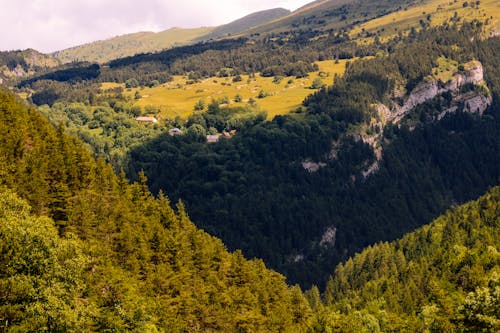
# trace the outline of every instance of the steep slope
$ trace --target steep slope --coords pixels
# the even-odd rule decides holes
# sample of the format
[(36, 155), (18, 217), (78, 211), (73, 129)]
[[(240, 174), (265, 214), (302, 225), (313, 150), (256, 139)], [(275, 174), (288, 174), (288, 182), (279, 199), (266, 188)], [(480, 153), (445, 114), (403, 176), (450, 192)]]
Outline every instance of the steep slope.
[(500, 12), (497, 0), (490, 0), (463, 2), (452, 2), (445, 0), (434, 0), (428, 1), (416, 2), (400, 11), (394, 12), (357, 25), (349, 32), (352, 37), (378, 36), (384, 38), (392, 37), (402, 33), (406, 33), (412, 29), (419, 29), (425, 26), (437, 26), (445, 24), (460, 24), (465, 21), (469, 21), (476, 20), (483, 23), (484, 35), (486, 37), (498, 35), (500, 32)]
[[(210, 232), (222, 238), (229, 247), (242, 248), (246, 255), (261, 258), (296, 282), (324, 284), (324, 269), (377, 241), (395, 239), (436, 217), (452, 204), (472, 199), (498, 182), (499, 173), (498, 78), (498, 38), (470, 43), (475, 27), (459, 30), (444, 28), (424, 31), (386, 47), (392, 51), (374, 58), (351, 63), (344, 77), (338, 78), (332, 87), (322, 89), (304, 102), (307, 111), (298, 116), (276, 117), (273, 121), (242, 129), (230, 140), (222, 140), (218, 145), (210, 145), (185, 137), (170, 137), (166, 134), (131, 151), (128, 171), (132, 177), (142, 169), (147, 173), (153, 190), (164, 189), (173, 198), (183, 198), (195, 222)], [(400, 123), (386, 122), (381, 129), (377, 122), (382, 119), (375, 106), (402, 102), (418, 95), (414, 90), (439, 68), (440, 59), (448, 57), (456, 63), (456, 71), (465, 71), (477, 61), (481, 62), (489, 91), (476, 84), (468, 84), (414, 104)], [(380, 137), (383, 150), (378, 170), (371, 175), (366, 173), (378, 158), (368, 139), (382, 133)], [(218, 126), (220, 120), (214, 107), (207, 117), (197, 122), (194, 117), (187, 125)], [(466, 106), (468, 98), (484, 100), (483, 117)], [(395, 106), (390, 115), (398, 115)], [(447, 80), (439, 84), (446, 87)]]
[(272, 9), (256, 12), (234, 21), (224, 25), (217, 27), (209, 33), (198, 38), (198, 40), (206, 40), (214, 38), (224, 37), (234, 35), (275, 20), (290, 14), (289, 10), (281, 8)]
[(103, 63), (119, 58), (130, 56), (141, 53), (145, 53), (156, 52), (165, 49), (181, 45), (190, 44), (198, 38), (213, 30), (213, 28), (207, 27), (188, 29), (174, 28), (156, 33), (152, 32), (141, 32), (119, 36), (109, 39), (90, 43), (55, 52), (53, 56), (58, 59), (63, 63), (67, 63), (75, 61), (83, 61)]
[(479, 199), (449, 211), (431, 223), (393, 243), (380, 243), (365, 250), (338, 267), (328, 283), (324, 297), (326, 303), (325, 308), (318, 302), (316, 291), (309, 291), (310, 300), (314, 300), (320, 314), (312, 332), (358, 332), (368, 330), (374, 332), (428, 331), (443, 332), (498, 332), (500, 328), (500, 231), (500, 187), (496, 186)]
[[(295, 282), (324, 284), (331, 266), (368, 245), (381, 240), (395, 239), (434, 218), (451, 205), (472, 199), (498, 182), (499, 97), (499, 38), (481, 41), (483, 24), (477, 21), (455, 24), (450, 21), (442, 27), (415, 29), (387, 40), (374, 39), (371, 44), (358, 44), (346, 32), (294, 31), (289, 34), (252, 40), (244, 38), (205, 43), (114, 61), (97, 72), (97, 80), (152, 85), (170, 80), (170, 75), (184, 75), (178, 89), (189, 90), (190, 83), (207, 76), (221, 76), (216, 81), (231, 85), (245, 73), (251, 77), (257, 71), (278, 81), (289, 75), (303, 77), (313, 61), (321, 59), (351, 59), (345, 77), (337, 78), (334, 86), (317, 91), (290, 115), (262, 123), (262, 117), (250, 117), (244, 108), (235, 112), (216, 101), (187, 119), (161, 119), (168, 127), (152, 125), (159, 137), (130, 150), (121, 149), (120, 154), (131, 157), (125, 168), (131, 178), (139, 179), (139, 170), (145, 170), (153, 191), (165, 190), (173, 199), (183, 198), (196, 224), (222, 238), (231, 249), (243, 248), (245, 256), (261, 258)], [(132, 115), (136, 116), (143, 112), (150, 116), (161, 114), (158, 108), (135, 109), (123, 104), (129, 102), (117, 86), (100, 95), (91, 94), (77, 101), (88, 104), (88, 114), (69, 102), (62, 109), (75, 124), (89, 123), (90, 135), (102, 131), (117, 141), (120, 147), (130, 147), (131, 141), (124, 139), (123, 133), (138, 138), (146, 138), (143, 124), (130, 125)], [(229, 140), (222, 140), (218, 144), (206, 145), (206, 134), (235, 130), (239, 132)], [(93, 142), (96, 152), (116, 161), (110, 153), (111, 139)], [(166, 132), (173, 127), (180, 127), (187, 135), (170, 137)], [(474, 78), (475, 69), (483, 68), (484, 81)], [(139, 99), (144, 91), (138, 89), (131, 97)], [(295, 78), (287, 78), (287, 84), (296, 84)], [(192, 105), (199, 101), (194, 90)], [(114, 123), (114, 115), (126, 120)], [(32, 98), (40, 104), (48, 100)], [(326, 74), (323, 83), (331, 83)], [(360, 62), (355, 56), (364, 56)]]
[(275, 33), (283, 33), (288, 34), (295, 31), (313, 32), (325, 34), (335, 32), (347, 32), (351, 38), (363, 43), (373, 43), (375, 35), (379, 38), (389, 38), (408, 33), (413, 29), (421, 29), (422, 27), (437, 26), (445, 24), (460, 24), (465, 21), (477, 20), (484, 23), (484, 36), (494, 36), (500, 34), (500, 13), (497, 0), (491, 0), (463, 2), (442, 0), (418, 0), (382, 1), (329, 0), (319, 0), (311, 3), (297, 10), (285, 17), (249, 30), (247, 34), (258, 33), (262, 34)]
[(4, 331), (107, 331), (232, 332), (246, 330), (258, 332), (303, 332), (311, 313), (299, 289), (287, 287), (282, 276), (266, 269), (262, 261), (246, 261), (239, 252), (230, 255), (221, 242), (195, 227), (180, 204), (173, 211), (167, 198), (161, 195), (156, 200), (147, 189), (144, 181), (130, 185), (124, 178), (115, 176), (111, 168), (100, 161), (94, 161), (86, 150), (77, 140), (66, 136), (61, 128), (55, 129), (34, 110), (21, 103), (9, 93), (0, 91), (0, 243), (0, 293), (2, 297), (0, 308), (0, 323)]
[(250, 30), (249, 33), (275, 33), (295, 31), (313, 31), (318, 30), (322, 31), (335, 30), (347, 30), (353, 26), (387, 14), (394, 12), (418, 2), (414, 0), (391, 1), (385, 0), (381, 1), (371, 0), (367, 1), (359, 0), (318, 0), (307, 5), (293, 12), (289, 15), (279, 20), (265, 24)]

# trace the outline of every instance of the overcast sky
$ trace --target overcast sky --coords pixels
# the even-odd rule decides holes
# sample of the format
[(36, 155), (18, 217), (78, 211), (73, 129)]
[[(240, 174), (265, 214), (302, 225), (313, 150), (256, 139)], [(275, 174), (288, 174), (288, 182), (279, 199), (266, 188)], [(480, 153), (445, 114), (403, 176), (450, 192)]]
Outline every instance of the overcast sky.
[(169, 0), (0, 0), (0, 50), (10, 50), (32, 48), (46, 53), (97, 40), (110, 38), (119, 35), (141, 31), (159, 31), (174, 27), (181, 27), (185, 28), (217, 25), (224, 24), (254, 12), (266, 9), (280, 7), (294, 10), (314, 0)]

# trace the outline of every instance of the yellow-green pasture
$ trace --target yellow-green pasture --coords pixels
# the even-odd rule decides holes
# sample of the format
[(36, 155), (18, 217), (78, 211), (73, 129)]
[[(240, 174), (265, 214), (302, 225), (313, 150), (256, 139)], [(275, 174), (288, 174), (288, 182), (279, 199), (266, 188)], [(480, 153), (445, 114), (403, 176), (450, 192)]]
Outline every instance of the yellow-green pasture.
[[(213, 77), (190, 85), (186, 76), (175, 76), (172, 81), (162, 85), (150, 88), (126, 89), (124, 94), (134, 99), (137, 91), (141, 97), (133, 105), (140, 106), (145, 110), (149, 105), (161, 111), (156, 115), (164, 118), (174, 118), (178, 116), (186, 118), (193, 113), (195, 104), (202, 99), (205, 103), (205, 108), (213, 100), (221, 100), (227, 97), (231, 106), (246, 105), (252, 98), (257, 106), (266, 111), (269, 119), (277, 115), (281, 115), (297, 109), (305, 98), (316, 90), (310, 88), (312, 83), (319, 76), (324, 84), (331, 85), (335, 75), (342, 75), (345, 70), (347, 60), (342, 60), (337, 63), (332, 60), (317, 62), (320, 71), (311, 73), (307, 78), (284, 77), (279, 83), (273, 82), (274, 78), (261, 77), (257, 74), (254, 79), (246, 75), (241, 75), (242, 80), (238, 82), (233, 82), (232, 77), (225, 78)], [(101, 88), (104, 90), (119, 86), (125, 86), (112, 83), (104, 83)], [(241, 96), (242, 102), (234, 102), (236, 95)], [(263, 98), (258, 98), (261, 91), (267, 96)]]
[[(433, 26), (441, 25), (455, 16), (460, 18), (458, 21), (459, 24), (464, 21), (471, 21), (474, 19), (484, 22), (489, 21), (485, 27), (485, 31), (488, 35), (492, 33), (498, 33), (500, 30), (500, 0), (494, 0), (467, 1), (461, 0), (457, 1), (453, 0), (430, 0), (420, 5), (401, 10), (366, 22), (355, 27), (350, 33), (351, 37), (355, 37), (363, 31), (374, 32), (379, 32), (382, 37), (390, 37), (395, 35), (400, 31), (407, 31), (412, 27), (419, 28), (421, 20)], [(373, 39), (361, 39), (361, 41), (369, 42)]]

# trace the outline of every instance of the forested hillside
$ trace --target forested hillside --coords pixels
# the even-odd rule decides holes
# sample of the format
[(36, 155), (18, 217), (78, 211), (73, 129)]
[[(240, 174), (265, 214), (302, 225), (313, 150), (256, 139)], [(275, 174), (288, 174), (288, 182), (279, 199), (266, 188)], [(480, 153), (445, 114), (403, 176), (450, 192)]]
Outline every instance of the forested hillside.
[(0, 91), (0, 239), (0, 325), (5, 332), (46, 331), (50, 332), (87, 331), (250, 332), (303, 332), (309, 320), (311, 311), (299, 288), (286, 286), (283, 276), (266, 269), (262, 261), (247, 261), (240, 252), (229, 254), (222, 242), (193, 226), (181, 202), (174, 209), (162, 193), (155, 199), (148, 190), (145, 179), (130, 185), (123, 175), (117, 177), (111, 168), (101, 160), (95, 161), (78, 140), (67, 136), (62, 128), (55, 129), (35, 110), (19, 101), (10, 93)]
[[(486, 38), (485, 29), (494, 29), (496, 13), (469, 21), (458, 15), (444, 16), (442, 23), (434, 26), (433, 18), (421, 20), (418, 27), (394, 23), (394, 33), (387, 34), (374, 28), (353, 35), (353, 28), (364, 22), (415, 3), (381, 3), (380, 7), (370, 0), (358, 8), (347, 2), (321, 1), (297, 12), (302, 14), (312, 10), (319, 15), (293, 29), (242, 38), (209, 42), (115, 60), (104, 66), (84, 63), (25, 80), (14, 89), (28, 96), (40, 109), (55, 125), (66, 124), (86, 142), (96, 156), (103, 157), (118, 170), (123, 168), (130, 178), (138, 180), (143, 169), (153, 192), (163, 191), (175, 201), (182, 199), (195, 223), (222, 240), (232, 250), (241, 248), (247, 258), (257, 257), (286, 275), (292, 283), (324, 285), (332, 267), (368, 245), (378, 241), (395, 239), (436, 217), (451, 205), (473, 199), (499, 181), (499, 80), (499, 37)], [(160, 117), (162, 105), (132, 106), (146, 94), (145, 86), (166, 89), (175, 74), (178, 88), (188, 92), (190, 86), (203, 80), (226, 85), (249, 84), (257, 75), (292, 86), (318, 68), (315, 60), (349, 60), (344, 77), (330, 77), (326, 73), (310, 86), (312, 95), (288, 114), (266, 122), (265, 110), (259, 110), (252, 96), (244, 106), (231, 107), (232, 101), (241, 100), (241, 95), (213, 97), (207, 101), (196, 98), (205, 88), (192, 89), (189, 118), (158, 119), (154, 124), (138, 123), (138, 116)], [(467, 2), (460, 14), (483, 13), (482, 5)], [(220, 135), (221, 141), (215, 144), (207, 144), (207, 135)], [(256, 100), (268, 98), (265, 91), (255, 90)], [(179, 130), (183, 135), (170, 135), (169, 130)], [(324, 28), (314, 30), (310, 27), (324, 24)], [(332, 12), (320, 12), (327, 6)], [(445, 12), (437, 7), (433, 11)]]
[(380, 243), (365, 250), (338, 267), (329, 281), (321, 304), (317, 289), (309, 290), (308, 297), (319, 315), (309, 332), (498, 332), (500, 328), (500, 187), (496, 186), (478, 200), (451, 210), (431, 223), (393, 243)]
[[(10, 87), (0, 86), (0, 332), (500, 332), (500, 184), (500, 47), (498, 3), (493, 0), (456, 2), (443, 0), (318, 0), (278, 20), (287, 11), (275, 10), (255, 14), (218, 29), (219, 36), (260, 25), (233, 39), (214, 40), (113, 60), (104, 64), (81, 62), (58, 66), (36, 51), (0, 52), (0, 79)], [(176, 98), (189, 110), (174, 110), (163, 101)], [(181, 42), (192, 41), (205, 31), (195, 30)], [(97, 56), (102, 60), (114, 58), (104, 47)]]
[[(161, 136), (131, 152), (128, 170), (133, 178), (142, 169), (148, 175), (153, 191), (164, 190), (173, 198), (182, 198), (195, 222), (209, 232), (220, 237), (231, 248), (242, 248), (245, 256), (262, 258), (294, 282), (324, 284), (327, 269), (368, 245), (378, 241), (395, 239), (436, 217), (451, 205), (475, 198), (499, 180), (499, 86), (498, 38), (470, 43), (471, 39), (478, 30), (475, 23), (458, 30), (450, 26), (426, 30), (380, 46), (387, 53), (373, 59), (354, 62), (348, 67), (346, 75), (330, 88), (322, 90), (306, 100), (307, 112), (301, 116), (279, 116), (272, 121), (241, 129), (234, 138), (211, 145), (188, 136), (178, 137)], [(483, 94), (493, 96), (493, 102), (483, 117), (467, 112), (464, 101), (458, 109), (437, 122), (435, 115), (449, 107), (453, 96), (449, 94), (439, 95), (415, 108), (396, 125), (388, 123), (382, 128), (372, 122), (379, 116), (374, 105), (404, 98), (422, 82), (439, 71), (439, 58), (450, 59), (461, 65), (476, 59), (481, 61), (489, 91)], [(376, 151), (361, 138), (383, 130), (380, 143), (383, 147), (376, 171), (368, 177), (362, 175), (377, 160)], [(220, 120), (209, 112), (200, 120), (191, 122), (208, 127)], [(464, 88), (464, 93), (475, 89), (472, 85)]]

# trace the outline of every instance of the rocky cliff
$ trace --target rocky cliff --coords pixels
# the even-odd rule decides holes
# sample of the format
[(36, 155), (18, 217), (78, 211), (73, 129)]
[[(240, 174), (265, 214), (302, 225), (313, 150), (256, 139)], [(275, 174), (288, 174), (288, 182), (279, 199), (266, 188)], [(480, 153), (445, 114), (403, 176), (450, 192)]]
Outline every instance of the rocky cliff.
[[(443, 83), (431, 76), (427, 78), (411, 91), (401, 107), (394, 102), (392, 103), (391, 108), (392, 116), (389, 116), (389, 122), (398, 123), (413, 109), (417, 106), (436, 97), (440, 94), (450, 92), (453, 97), (454, 106), (446, 112), (453, 112), (458, 109), (458, 105), (472, 102), (473, 106), (468, 110), (482, 114), (491, 103), (491, 99), (484, 80), (484, 76), (482, 64), (478, 61), (471, 61), (463, 66), (464, 70), (460, 73), (456, 73), (448, 82)], [(462, 89), (467, 85), (480, 86), (486, 88), (483, 93), (469, 93), (465, 94)]]
[(453, 113), (460, 109), (466, 112), (477, 113), (482, 115), (492, 102), (492, 98), (484, 78), (483, 65), (478, 61), (472, 61), (463, 65), (463, 70), (454, 74), (450, 80), (443, 82), (432, 76), (427, 77), (404, 97), (403, 105), (397, 104), (396, 99), (392, 99), (390, 105), (376, 104), (373, 106), (377, 112), (379, 120), (372, 122), (371, 126), (377, 126), (380, 130), (379, 132), (371, 135), (361, 135), (363, 141), (371, 146), (375, 153), (377, 160), (366, 168), (362, 173), (365, 178), (378, 170), (378, 162), (382, 157), (382, 144), (383, 130), (386, 124), (399, 124), (418, 106), (439, 96), (447, 93), (451, 98), (449, 107), (443, 107), (442, 111), (433, 117), (433, 121), (440, 121), (447, 113)]
[[(366, 128), (349, 134), (371, 146), (377, 159), (373, 162), (367, 162), (365, 169), (362, 174), (365, 179), (378, 170), (378, 163), (382, 158), (382, 140), (385, 126), (390, 123), (399, 124), (406, 121), (407, 116), (418, 106), (446, 94), (449, 100), (447, 105), (443, 105), (440, 112), (432, 116), (432, 121), (439, 121), (447, 114), (461, 110), (482, 115), (492, 102), (492, 98), (484, 78), (483, 66), (478, 60), (464, 64), (445, 83), (435, 76), (428, 76), (408, 93), (394, 91), (390, 103), (384, 104), (380, 103), (372, 105), (377, 115), (367, 127), (379, 129), (375, 131), (366, 131)], [(315, 172), (327, 164), (323, 162), (314, 162), (308, 159), (302, 162), (302, 167), (310, 172)], [(332, 146), (332, 151), (326, 159), (334, 161), (338, 148), (338, 142)], [(410, 128), (414, 128), (415, 124), (409, 124)]]

